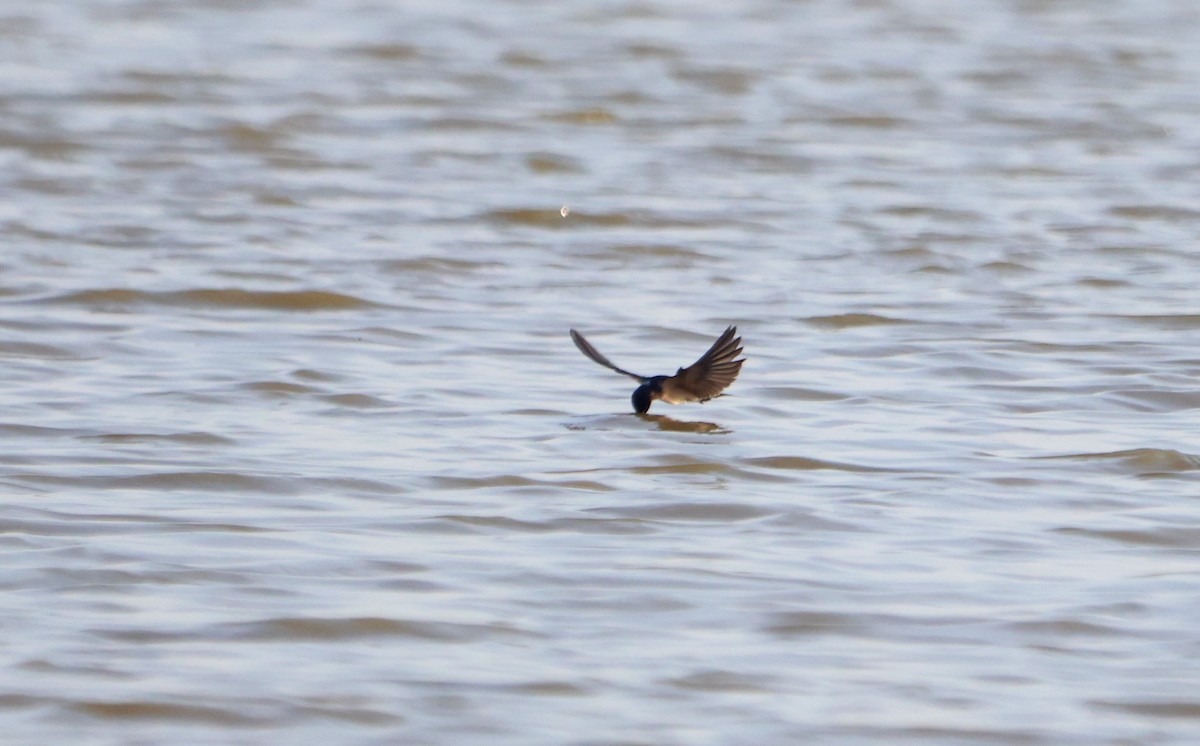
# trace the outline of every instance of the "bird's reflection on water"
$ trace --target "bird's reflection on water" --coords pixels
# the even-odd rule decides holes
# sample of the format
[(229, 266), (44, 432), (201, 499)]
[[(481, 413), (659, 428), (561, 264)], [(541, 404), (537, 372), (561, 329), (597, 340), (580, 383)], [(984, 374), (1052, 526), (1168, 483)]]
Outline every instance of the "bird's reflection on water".
[(623, 414), (589, 418), (584, 423), (564, 425), (568, 430), (611, 430), (622, 429), (628, 426), (631, 417), (653, 426), (653, 429), (666, 432), (678, 432), (721, 435), (733, 432), (720, 424), (703, 421), (682, 421), (665, 415), (628, 413), (628, 415)]
[(708, 433), (715, 434), (726, 434), (732, 432), (719, 424), (703, 421), (681, 421), (665, 415), (651, 414), (634, 414), (640, 419), (656, 424), (658, 430), (672, 432)]

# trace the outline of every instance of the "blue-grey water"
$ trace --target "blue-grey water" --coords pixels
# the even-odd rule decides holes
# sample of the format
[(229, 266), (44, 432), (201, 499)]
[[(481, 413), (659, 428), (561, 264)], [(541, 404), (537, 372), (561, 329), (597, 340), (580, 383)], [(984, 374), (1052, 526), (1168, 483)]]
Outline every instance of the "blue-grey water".
[[(9, 744), (888, 744), (988, 746), (1170, 746), (1200, 743), (1200, 86), (1200, 6), (1177, 1), (827, 0), (528, 2), (7, 0), (0, 9), (0, 717)], [(654, 375), (691, 363), (729, 323), (739, 326), (748, 362), (725, 398), (631, 415), (631, 382), (586, 361), (566, 335), (575, 326), (619, 365)]]

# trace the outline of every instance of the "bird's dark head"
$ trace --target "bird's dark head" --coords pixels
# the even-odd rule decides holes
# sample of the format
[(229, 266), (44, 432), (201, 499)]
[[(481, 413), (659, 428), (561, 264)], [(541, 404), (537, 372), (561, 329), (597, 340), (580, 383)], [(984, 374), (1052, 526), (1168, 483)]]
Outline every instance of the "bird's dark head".
[(632, 395), (632, 402), (635, 412), (639, 414), (645, 414), (649, 409), (652, 401), (650, 384), (643, 384), (636, 389)]
[(652, 402), (662, 396), (662, 389), (660, 381), (656, 379), (663, 377), (658, 377), (644, 383), (634, 391), (631, 398), (635, 412), (639, 414), (645, 414), (649, 409)]

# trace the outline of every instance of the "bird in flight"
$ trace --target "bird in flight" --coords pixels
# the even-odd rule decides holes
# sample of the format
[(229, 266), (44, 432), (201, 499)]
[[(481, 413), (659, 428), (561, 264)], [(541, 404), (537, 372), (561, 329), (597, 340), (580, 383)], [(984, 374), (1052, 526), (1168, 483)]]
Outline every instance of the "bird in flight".
[(643, 376), (617, 367), (598, 351), (576, 330), (570, 329), (570, 336), (580, 351), (593, 361), (616, 372), (639, 381), (640, 385), (632, 394), (633, 408), (639, 414), (647, 413), (653, 400), (661, 400), (672, 405), (696, 401), (705, 402), (719, 395), (736, 379), (745, 359), (734, 359), (742, 353), (741, 338), (736, 336), (736, 326), (730, 326), (698, 360), (687, 368), (679, 368), (674, 375)]

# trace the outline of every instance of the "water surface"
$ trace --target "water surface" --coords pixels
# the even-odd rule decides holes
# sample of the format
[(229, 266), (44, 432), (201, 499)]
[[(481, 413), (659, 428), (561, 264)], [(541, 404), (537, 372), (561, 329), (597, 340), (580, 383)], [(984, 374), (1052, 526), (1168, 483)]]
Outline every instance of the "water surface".
[[(17, 2), (0, 10), (0, 232), (2, 655), (0, 707), (12, 743), (573, 744), (1193, 744), (1200, 738), (1197, 473), (1200, 184), (1200, 11), (1177, 2), (803, 2), (417, 3)], [(632, 416), (629, 382), (583, 359), (566, 335), (575, 326), (621, 366), (664, 374), (694, 360), (727, 324), (739, 325), (749, 362), (726, 398)]]

